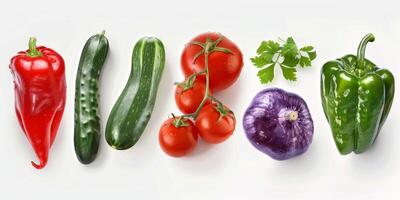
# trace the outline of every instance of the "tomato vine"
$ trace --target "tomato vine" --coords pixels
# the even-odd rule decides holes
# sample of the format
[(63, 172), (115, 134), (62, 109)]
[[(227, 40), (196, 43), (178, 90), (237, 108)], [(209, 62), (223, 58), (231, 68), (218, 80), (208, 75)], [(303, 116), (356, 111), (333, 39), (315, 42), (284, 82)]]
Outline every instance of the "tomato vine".
[(201, 102), (195, 112), (189, 114), (185, 114), (178, 117), (176, 117), (172, 114), (174, 120), (173, 125), (176, 127), (186, 126), (183, 119), (190, 118), (195, 120), (204, 106), (208, 99), (211, 99), (211, 101), (217, 103), (217, 110), (220, 114), (220, 119), (228, 113), (232, 113), (232, 111), (224, 107), (222, 103), (210, 94), (210, 89), (209, 64), (209, 56), (214, 52), (220, 52), (228, 54), (232, 54), (232, 50), (218, 46), (221, 41), (222, 41), (223, 37), (220, 33), (217, 40), (213, 41), (208, 36), (204, 43), (197, 41), (191, 42), (187, 45), (195, 45), (199, 46), (203, 49), (195, 55), (193, 59), (193, 64), (198, 58), (198, 57), (204, 54), (204, 59), (205, 69), (202, 71), (193, 74), (188, 77), (187, 80), (182, 83), (178, 83), (178, 85), (182, 86), (184, 91), (189, 89), (192, 87), (195, 80), (198, 75), (205, 74), (205, 94)]

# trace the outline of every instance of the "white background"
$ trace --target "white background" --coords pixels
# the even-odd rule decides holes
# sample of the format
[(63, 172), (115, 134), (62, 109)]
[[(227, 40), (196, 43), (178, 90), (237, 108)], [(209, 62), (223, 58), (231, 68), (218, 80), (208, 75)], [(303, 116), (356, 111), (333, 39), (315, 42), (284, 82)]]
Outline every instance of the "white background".
[[(327, 123), (323, 115), (319, 91), (320, 69), (324, 62), (356, 51), (360, 39), (368, 32), (375, 33), (376, 41), (368, 46), (367, 57), (380, 66), (390, 69), (398, 79), (400, 72), (400, 7), (398, 1), (347, 1), (295, 0), (255, 1), (247, 0), (237, 3), (232, 0), (221, 1), (211, 0), (183, 1), (168, 0), (160, 1), (147, 0), (139, 1), (70, 1), (40, 0), (20, 1), (2, 1), (0, 7), (0, 88), (1, 103), (0, 108), (1, 131), (0, 148), (0, 199), (9, 199), (127, 199), (297, 199), (400, 199), (400, 139), (399, 130), (400, 104), (396, 95), (391, 113), (374, 147), (362, 155), (341, 156), (336, 149)], [(73, 146), (73, 118), (74, 84), (80, 54), (86, 39), (104, 29), (110, 42), (110, 52), (101, 77), (101, 110), (103, 129), (110, 111), (126, 82), (130, 69), (131, 52), (134, 44), (140, 37), (148, 35), (159, 37), (166, 46), (167, 62), (153, 115), (142, 137), (134, 147), (126, 151), (117, 151), (110, 148), (102, 137), (97, 160), (88, 166), (81, 165), (76, 159)], [(240, 77), (235, 85), (216, 95), (236, 112), (237, 126), (234, 135), (225, 143), (213, 146), (200, 143), (193, 154), (180, 160), (165, 156), (158, 144), (158, 128), (171, 112), (178, 113), (173, 97), (173, 82), (182, 80), (179, 58), (184, 45), (194, 36), (205, 31), (219, 31), (232, 40), (242, 49), (245, 63)], [(37, 36), (39, 45), (45, 45), (58, 51), (65, 58), (68, 89), (68, 99), (62, 123), (47, 166), (44, 170), (38, 171), (31, 166), (30, 161), (35, 158), (30, 146), (18, 125), (14, 111), (12, 78), (8, 68), (10, 58), (20, 50), (26, 50), (29, 36)], [(281, 162), (275, 161), (253, 148), (247, 140), (241, 125), (242, 115), (255, 94), (264, 88), (274, 86), (298, 93), (307, 101), (314, 120), (315, 131), (313, 143), (304, 155), (290, 160)], [(292, 36), (300, 46), (310, 44), (315, 46), (318, 56), (312, 68), (299, 70), (297, 82), (291, 83), (283, 80), (280, 70), (276, 69), (276, 77), (273, 83), (266, 86), (259, 83), (256, 76), (256, 70), (249, 61), (261, 41)]]

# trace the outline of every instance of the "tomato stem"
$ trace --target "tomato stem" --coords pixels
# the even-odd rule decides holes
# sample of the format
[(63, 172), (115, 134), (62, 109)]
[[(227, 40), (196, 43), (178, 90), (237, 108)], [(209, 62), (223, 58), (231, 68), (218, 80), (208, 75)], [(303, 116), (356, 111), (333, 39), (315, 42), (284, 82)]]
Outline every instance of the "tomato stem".
[(202, 70), (204, 71), (197, 72), (189, 76), (188, 78), (195, 77), (202, 74), (206, 74), (208, 72), (206, 70)]
[(219, 101), (219, 100), (212, 96), (208, 97), (217, 104), (216, 110), (218, 111), (220, 116), (219, 117), (217, 121), (218, 122), (225, 116), (231, 113), (233, 113), (232, 111), (224, 106), (222, 102)]
[[(193, 63), (200, 55), (204, 54), (205, 66), (205, 70), (195, 73), (189, 76), (188, 79), (192, 78), (193, 76), (197, 76), (201, 74), (205, 74), (206, 79), (206, 83), (205, 94), (201, 102), (198, 107), (194, 113), (182, 115), (181, 118), (189, 118), (196, 119), (198, 116), (201, 110), (204, 106), (208, 98), (209, 98), (216, 102), (221, 106), (223, 107), (223, 104), (214, 97), (210, 95), (210, 91), (209, 87), (210, 83), (209, 70), (209, 55), (214, 52), (222, 52), (228, 54), (232, 54), (232, 51), (228, 49), (222, 47), (218, 47), (218, 44), (222, 41), (223, 37), (223, 36), (219, 34), (219, 38), (215, 41), (213, 41), (209, 38), (207, 38), (205, 43), (197, 42), (197, 41), (189, 43), (191, 45), (197, 45), (203, 48), (202, 49), (199, 53), (198, 52), (194, 58)], [(230, 112), (230, 110), (227, 111)]]
[(206, 51), (205, 54), (205, 64), (206, 80), (206, 85), (205, 94), (203, 99), (196, 111), (193, 114), (193, 118), (196, 119), (200, 111), (206, 102), (210, 95), (209, 92), (209, 75), (208, 64), (209, 52)]
[(185, 126), (187, 126), (190, 124), (186, 123), (184, 116), (183, 118), (183, 116), (177, 117), (174, 116), (174, 114), (172, 114), (174, 120), (172, 122), (173, 125), (177, 128)]
[(187, 78), (186, 79), (185, 81), (181, 82), (175, 82), (174, 84), (182, 87), (183, 90), (181, 91), (183, 92), (192, 88), (193, 88), (193, 86), (197, 76), (203, 74), (207, 73), (205, 71), (205, 70), (198, 72), (191, 75)]

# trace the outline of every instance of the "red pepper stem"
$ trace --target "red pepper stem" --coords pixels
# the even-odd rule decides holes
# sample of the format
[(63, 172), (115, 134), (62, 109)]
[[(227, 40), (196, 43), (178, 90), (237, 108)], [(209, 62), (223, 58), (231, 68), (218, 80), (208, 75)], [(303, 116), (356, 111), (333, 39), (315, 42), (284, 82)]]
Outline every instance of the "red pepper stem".
[(37, 48), (36, 43), (37, 39), (34, 37), (30, 37), (28, 45), (29, 45), (29, 49), (27, 55), (31, 57), (38, 57), (42, 56), (42, 54)]

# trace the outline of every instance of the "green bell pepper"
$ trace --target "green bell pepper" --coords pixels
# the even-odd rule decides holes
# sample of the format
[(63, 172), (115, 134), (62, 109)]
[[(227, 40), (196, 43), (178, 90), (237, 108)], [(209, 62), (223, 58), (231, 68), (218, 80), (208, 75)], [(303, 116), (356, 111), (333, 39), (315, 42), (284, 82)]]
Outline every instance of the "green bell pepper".
[(365, 152), (374, 142), (389, 113), (392, 103), (395, 89), (394, 78), (391, 72), (385, 69), (380, 69), (373, 63), (365, 58), (365, 51), (367, 43), (375, 41), (373, 34), (367, 34), (362, 40), (359, 45), (357, 55), (347, 55), (341, 58), (325, 63), (322, 68), (321, 73), (321, 91), (322, 103), (325, 115), (330, 125), (337, 148), (342, 155), (348, 154), (354, 151), (357, 154)]

